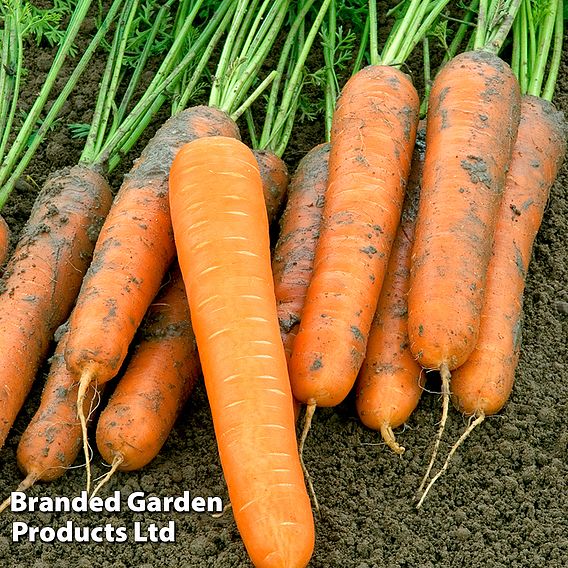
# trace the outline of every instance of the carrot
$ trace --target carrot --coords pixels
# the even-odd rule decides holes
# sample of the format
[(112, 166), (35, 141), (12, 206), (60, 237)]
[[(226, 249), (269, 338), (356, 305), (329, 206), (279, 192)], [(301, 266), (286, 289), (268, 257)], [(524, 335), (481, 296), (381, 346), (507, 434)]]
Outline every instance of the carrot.
[(10, 233), (9, 228), (6, 222), (2, 216), (0, 216), (0, 268), (4, 263), (8, 254), (9, 247)]
[(417, 122), (418, 96), (407, 76), (393, 68), (385, 66), (366, 67), (347, 82), (339, 99), (334, 117), (329, 164), (329, 179), (323, 215), (323, 223), (315, 255), (313, 275), (307, 292), (300, 327), (295, 340), (290, 362), (292, 388), (297, 399), (309, 405), (332, 406), (342, 401), (352, 387), (364, 357), (368, 333), (386, 268), (386, 264), (400, 215), (405, 182), (408, 175)]
[(395, 453), (402, 454), (406, 450), (396, 442), (393, 429), (405, 423), (418, 404), (425, 381), (421, 368), (412, 355), (409, 345), (407, 319), (407, 305), (412, 247), (416, 222), (421, 177), (424, 160), (425, 124), (418, 131), (405, 202), (389, 260), (386, 275), (371, 328), (365, 358), (356, 385), (356, 406), (359, 417), (365, 426), (380, 431), (385, 442)]
[[(520, 122), (498, 215), (491, 259), (489, 265), (478, 341), (469, 359), (452, 374), (452, 399), (458, 410), (471, 417), (470, 424), (452, 447), (443, 465), (425, 490), (419, 505), (435, 482), (448, 468), (452, 457), (463, 442), (487, 416), (497, 413), (506, 403), (512, 390), (515, 370), (520, 354), (523, 294), (533, 243), (541, 223), (551, 187), (562, 164), (566, 151), (566, 125), (563, 115), (557, 111), (551, 101), (559, 69), (563, 32), (563, 14), (560, 3), (552, 3), (545, 17), (539, 20), (531, 33), (527, 34), (528, 22), (534, 21), (530, 2), (524, 1), (514, 24), (513, 68), (523, 93)], [(523, 52), (533, 54), (523, 63)], [(549, 74), (545, 85), (545, 69)]]
[(197, 381), (200, 369), (195, 339), (191, 325), (185, 289), (178, 269), (171, 272), (171, 281), (158, 296), (148, 311), (141, 331), (142, 338), (113, 394), (99, 418), (97, 426), (97, 446), (104, 459), (120, 471), (128, 471), (141, 468), (155, 457), (166, 440), (177, 417)]
[[(61, 337), (53, 356), (49, 372), (42, 393), (40, 405), (20, 439), (17, 450), (18, 466), (25, 476), (16, 491), (25, 491), (37, 481), (52, 481), (62, 476), (73, 464), (82, 446), (82, 432), (76, 406), (78, 386), (73, 376), (67, 371), (63, 356), (66, 334)], [(94, 402), (100, 394), (92, 387), (86, 395), (84, 412), (88, 415)], [(10, 504), (10, 497), (0, 507), (0, 511)]]
[(186, 288), (222, 465), (237, 525), (254, 566), (306, 566), (313, 550), (314, 536), (313, 519), (298, 457), (290, 388), (284, 351), (280, 338), (270, 261), (270, 248), (267, 219), (258, 167), (250, 150), (236, 139), (224, 137), (197, 139), (182, 148), (174, 160), (170, 174), (170, 198), (172, 221), (179, 261)]
[(557, 175), (566, 151), (565, 124), (562, 116), (551, 103), (537, 97), (525, 96), (522, 101), (520, 125), (497, 223), (493, 252), (489, 266), (485, 300), (482, 312), (479, 338), (476, 347), (467, 362), (455, 371), (452, 378), (452, 401), (463, 414), (478, 416), (495, 414), (503, 407), (510, 395), (520, 351), (522, 319), (522, 299), (533, 243), (542, 220), (550, 189)]
[(319, 234), (328, 174), (329, 144), (320, 144), (308, 152), (300, 162), (295, 172), (289, 188), (287, 205), (280, 221), (280, 234), (274, 250), (272, 265), (280, 330), (285, 351), (288, 359), (291, 353), (293, 342), (297, 332), (307, 289), (312, 273), (314, 253)]
[(91, 257), (95, 241), (103, 219), (110, 207), (112, 198), (109, 187), (104, 178), (88, 169), (77, 166), (50, 177), (39, 194), (15, 251), (6, 268), (0, 291), (0, 342), (4, 355), (0, 360), (0, 375), (2, 379), (0, 393), (0, 446), (2, 445), (30, 389), (39, 367), (46, 356), (55, 331), (66, 319), (72, 307)]
[[(518, 126), (520, 109), (520, 89), (512, 70), (496, 53), (512, 23), (511, 18), (491, 19), (499, 22), (496, 29), (487, 29), (487, 14), (482, 10), (478, 19), (474, 50), (459, 54), (443, 66), (433, 83), (428, 105), (425, 165), (412, 259), (408, 305), (408, 332), (412, 354), (425, 369), (440, 371), (442, 381), (442, 415), (431, 458), (419, 488), (421, 492), (435, 460), (448, 415), (451, 372), (465, 362), (474, 348), (479, 334), (480, 316), (497, 215)], [(504, 14), (514, 17), (519, 2), (512, 1), (503, 6)]]
[(286, 164), (281, 158), (272, 152), (267, 150), (252, 150), (257, 161), (263, 185), (263, 189), (269, 222), (271, 223), (278, 218), (285, 198), (289, 180), (289, 176)]

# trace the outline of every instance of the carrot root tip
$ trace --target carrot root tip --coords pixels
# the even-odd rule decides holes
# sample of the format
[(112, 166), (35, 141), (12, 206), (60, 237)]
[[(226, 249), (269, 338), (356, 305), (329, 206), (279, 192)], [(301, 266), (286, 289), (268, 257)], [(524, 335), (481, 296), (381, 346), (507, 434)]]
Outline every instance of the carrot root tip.
[(313, 485), (313, 481), (305, 464), (303, 456), (303, 452), (307, 436), (309, 432), (316, 407), (316, 403), (311, 403), (306, 406), (303, 429), (302, 431), (299, 444), (299, 456), (301, 465), (315, 510), (319, 514), (320, 511), (319, 506)]
[(442, 381), (442, 415), (435, 441), (431, 458), (425, 473), (418, 489), (418, 494), (421, 494), (425, 486), (436, 459), (439, 447), (443, 434), (448, 415), (450, 396), (450, 381), (451, 375), (447, 363), (443, 363), (440, 367), (440, 373)]
[(452, 457), (457, 450), (471, 433), (485, 418), (485, 414), (482, 413), (473, 420), (452, 447), (442, 467), (432, 479), (424, 491), (416, 507), (417, 509), (420, 508), (426, 496), (434, 484), (448, 468)]
[(77, 413), (81, 426), (83, 445), (83, 449), (85, 458), (86, 476), (86, 487), (87, 495), (90, 491), (91, 481), (91, 472), (90, 461), (91, 461), (87, 430), (87, 417), (85, 416), (84, 403), (87, 391), (93, 379), (92, 373), (86, 372), (81, 376), (77, 396)]
[(397, 443), (393, 430), (391, 426), (387, 424), (382, 424), (380, 428), (380, 432), (382, 437), (384, 441), (389, 447), (392, 451), (399, 455), (401, 455), (405, 452), (405, 448)]
[(101, 478), (99, 482), (95, 487), (90, 497), (92, 499), (99, 491), (111, 478), (117, 470), (120, 465), (124, 462), (124, 456), (121, 454), (116, 454), (114, 458), (109, 471)]
[[(25, 491), (33, 485), (34, 485), (38, 478), (38, 474), (32, 473), (34, 474), (28, 474), (24, 480), (22, 480), (16, 489), (16, 491), (21, 492)], [(7, 497), (0, 505), (0, 513), (4, 511), (11, 503), (11, 496)]]

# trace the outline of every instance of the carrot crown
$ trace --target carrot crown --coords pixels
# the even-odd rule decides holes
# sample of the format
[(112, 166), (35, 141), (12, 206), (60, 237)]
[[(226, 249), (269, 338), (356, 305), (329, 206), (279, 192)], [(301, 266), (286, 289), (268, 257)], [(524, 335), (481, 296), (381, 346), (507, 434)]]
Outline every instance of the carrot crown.
[(513, 25), (513, 41), (512, 68), (519, 82), (522, 93), (540, 97), (551, 102), (554, 92), (555, 86), (559, 71), (562, 51), (564, 16), (563, 0), (522, 0), (521, 4)]

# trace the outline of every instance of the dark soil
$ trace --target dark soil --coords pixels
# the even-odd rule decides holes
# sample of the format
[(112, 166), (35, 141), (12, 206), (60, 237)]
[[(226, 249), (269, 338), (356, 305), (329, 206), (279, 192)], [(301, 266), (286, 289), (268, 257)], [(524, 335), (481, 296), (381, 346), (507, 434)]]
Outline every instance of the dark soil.
[[(357, 418), (352, 397), (335, 409), (318, 409), (305, 450), (305, 459), (312, 476), (322, 512), (316, 519), (317, 542), (311, 566), (321, 568), (483, 567), (487, 568), (568, 567), (568, 363), (567, 352), (568, 326), (568, 162), (553, 188), (546, 214), (536, 243), (527, 282), (522, 353), (511, 400), (499, 415), (488, 419), (468, 439), (453, 460), (453, 464), (433, 489), (421, 510), (415, 508), (414, 496), (429, 458), (440, 414), (440, 398), (435, 392), (425, 393), (419, 407), (397, 438), (408, 449), (401, 458), (388, 450), (377, 433), (365, 429)], [(229, 509), (220, 519), (204, 513), (4, 513), (0, 515), (0, 565), (10, 568), (85, 567), (246, 567), (250, 564)], [(101, 495), (106, 496), (119, 489), (124, 497), (136, 490), (161, 497), (176, 496), (189, 489), (192, 496), (219, 496), (228, 504), (226, 487), (219, 462), (209, 409), (201, 383), (158, 457), (142, 471), (116, 474)], [(33, 165), (3, 211), (15, 237), (28, 215), (37, 189), (52, 170), (76, 163), (83, 141), (71, 139), (66, 123), (89, 121), (101, 64), (96, 62), (70, 98), (59, 123), (39, 151)], [(12, 522), (59, 528), (69, 520), (81, 527), (128, 526), (129, 541), (121, 544), (12, 542)], [(14, 458), (19, 438), (38, 405), (42, 376), (39, 380), (0, 454), (0, 496), (5, 497), (22, 479)], [(85, 485), (85, 473), (79, 462), (57, 482), (37, 485), (27, 492), (32, 496), (78, 495)], [(285, 157), (291, 171), (308, 149), (322, 141), (321, 122), (299, 124)], [(176, 523), (176, 543), (133, 543), (132, 522), (165, 526), (170, 519)], [(46, 48), (36, 48), (28, 62), (27, 96), (32, 100), (53, 52)], [(442, 457), (468, 422), (452, 409), (441, 449)], [(556, 99), (557, 106), (568, 114), (568, 49), (565, 50)], [(93, 459), (96, 476), (108, 471), (97, 452)], [(111, 180), (116, 190), (124, 170), (116, 172)], [(436, 377), (428, 381), (429, 390), (440, 390)]]

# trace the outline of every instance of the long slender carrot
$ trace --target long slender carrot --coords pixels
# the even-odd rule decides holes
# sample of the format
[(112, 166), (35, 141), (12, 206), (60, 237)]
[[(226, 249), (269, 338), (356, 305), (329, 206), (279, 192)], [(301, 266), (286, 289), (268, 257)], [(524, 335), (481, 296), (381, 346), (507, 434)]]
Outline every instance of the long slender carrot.
[(386, 275), (371, 328), (365, 358), (356, 385), (356, 408), (361, 421), (368, 427), (380, 431), (385, 442), (396, 453), (401, 454), (406, 450), (396, 442), (393, 429), (405, 423), (418, 404), (425, 379), (422, 369), (412, 355), (409, 345), (407, 319), (408, 315), (407, 300), (409, 285), (412, 246), (414, 237), (422, 171), (424, 162), (425, 123), (418, 132), (402, 215), (390, 256)]
[(500, 19), (496, 29), (488, 29), (487, 3), (481, 4), (475, 36), (475, 49), (458, 55), (443, 67), (435, 79), (429, 97), (424, 171), (417, 225), (412, 255), (411, 279), (408, 300), (408, 331), (412, 353), (423, 367), (440, 372), (442, 383), (442, 415), (431, 458), (419, 488), (421, 493), (435, 460), (448, 416), (451, 372), (465, 362), (475, 346), (479, 332), (480, 316), (497, 214), (519, 122), (520, 104), (519, 85), (510, 67), (496, 55), (512, 22), (519, 0), (511, 0), (503, 6), (507, 17)]
[(459, 410), (468, 415), (491, 415), (499, 411), (508, 400), (513, 384), (515, 370), (519, 355), (521, 339), (523, 294), (533, 243), (542, 220), (550, 189), (557, 175), (566, 151), (566, 127), (563, 117), (551, 103), (540, 98), (526, 95), (522, 100), (520, 124), (498, 218), (492, 256), (489, 265), (485, 300), (482, 311), (479, 339), (468, 361), (454, 372), (452, 378), (452, 399)]
[(15, 251), (6, 268), (0, 291), (0, 342), (4, 356), (0, 358), (0, 447), (4, 442), (9, 430), (29, 391), (41, 363), (46, 356), (55, 331), (69, 314), (88, 266), (99, 230), (112, 201), (110, 189), (104, 178), (92, 171), (77, 166), (50, 177), (39, 194)]
[(0, 268), (4, 263), (8, 254), (9, 246), (10, 233), (9, 228), (6, 222), (2, 216), (0, 216)]
[(325, 143), (315, 147), (307, 153), (298, 165), (289, 187), (287, 204), (280, 221), (280, 234), (274, 250), (272, 266), (280, 329), (286, 355), (289, 358), (298, 328), (308, 286), (311, 279), (315, 249), (319, 235), (328, 176), (329, 144)]
[(223, 469), (237, 525), (253, 563), (260, 567), (306, 566), (313, 550), (314, 536), (313, 519), (298, 457), (291, 394), (285, 355), (280, 337), (270, 260), (268, 224), (257, 165), (251, 151), (234, 138), (216, 137), (196, 140), (183, 147), (174, 161), (170, 175), (170, 197), (172, 221), (180, 265), (186, 287)]
[[(82, 446), (82, 432), (76, 406), (78, 384), (66, 368), (63, 355), (66, 333), (63, 334), (51, 359), (51, 365), (43, 390), (39, 407), (20, 439), (17, 450), (18, 465), (25, 477), (18, 486), (17, 491), (24, 491), (39, 481), (52, 481), (62, 476), (74, 463)], [(92, 386), (86, 395), (84, 413), (88, 415), (99, 394)], [(0, 507), (0, 511), (10, 504), (9, 497)]]

